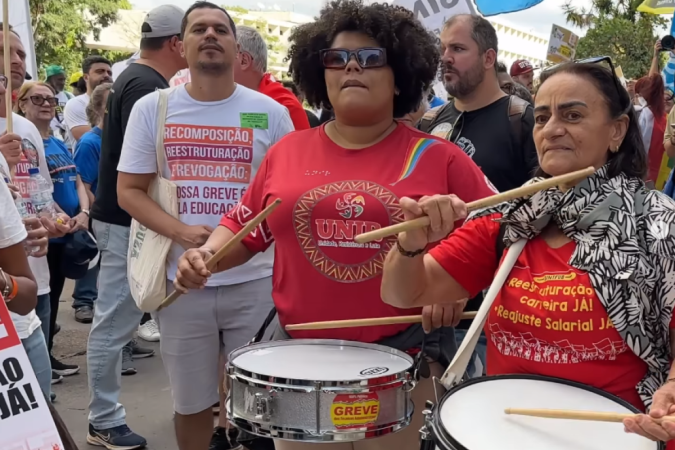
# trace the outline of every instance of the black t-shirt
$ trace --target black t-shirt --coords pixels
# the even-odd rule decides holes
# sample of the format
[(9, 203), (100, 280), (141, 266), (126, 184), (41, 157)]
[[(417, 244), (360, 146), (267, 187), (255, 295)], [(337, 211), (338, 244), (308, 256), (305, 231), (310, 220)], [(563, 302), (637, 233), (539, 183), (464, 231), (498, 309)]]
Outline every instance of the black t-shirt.
[[(420, 124), (421, 129), (433, 135), (445, 138), (454, 142), (471, 157), (498, 191), (502, 192), (519, 187), (531, 178), (538, 165), (537, 155), (532, 133), (534, 126), (533, 108), (529, 105), (520, 118), (520, 130), (516, 130), (509, 116), (509, 106), (510, 98), (506, 96), (489, 105), (477, 110), (462, 113), (456, 109), (453, 102), (443, 107), (433, 121), (427, 125), (423, 119)], [(484, 297), (480, 294), (468, 302), (465, 311), (476, 311), (480, 306)], [(461, 322), (457, 328), (468, 329), (472, 321), (466, 320)]]
[(119, 207), (117, 195), (117, 181), (118, 175), (117, 168), (120, 158), (124, 136), (131, 111), (135, 103), (144, 96), (157, 90), (170, 87), (167, 80), (152, 68), (143, 64), (132, 63), (121, 73), (114, 83), (108, 98), (104, 126), (99, 167), (99, 177), (96, 198), (91, 210), (91, 217), (102, 222), (128, 227), (131, 223), (131, 218), (128, 213)]

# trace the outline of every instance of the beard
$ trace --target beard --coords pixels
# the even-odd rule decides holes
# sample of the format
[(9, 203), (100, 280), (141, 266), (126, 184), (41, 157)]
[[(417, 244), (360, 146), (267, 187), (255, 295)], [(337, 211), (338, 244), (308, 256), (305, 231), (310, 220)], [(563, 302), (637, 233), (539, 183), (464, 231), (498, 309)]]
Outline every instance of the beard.
[(227, 71), (228, 67), (229, 67), (227, 63), (223, 62), (209, 61), (197, 61), (197, 66), (196, 68), (199, 72), (210, 75), (220, 75)]
[(458, 76), (458, 80), (454, 82), (444, 82), (445, 88), (449, 95), (455, 98), (463, 98), (473, 93), (476, 89), (483, 81), (485, 77), (485, 71), (480, 61), (464, 73), (451, 69), (451, 72)]

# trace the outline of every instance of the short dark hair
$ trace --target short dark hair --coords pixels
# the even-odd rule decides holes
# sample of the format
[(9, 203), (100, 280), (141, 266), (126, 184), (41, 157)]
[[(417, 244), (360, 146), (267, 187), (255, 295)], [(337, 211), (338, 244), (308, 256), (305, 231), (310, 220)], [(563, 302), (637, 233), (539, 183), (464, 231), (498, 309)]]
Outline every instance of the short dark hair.
[[(589, 63), (577, 63), (571, 62), (543, 71), (540, 77), (541, 83), (539, 89), (550, 79), (559, 74), (567, 74), (585, 78), (595, 86), (607, 106), (609, 116), (616, 119), (625, 113), (629, 118), (629, 124), (626, 135), (617, 152), (609, 152), (608, 161), (608, 177), (615, 177), (622, 173), (629, 177), (643, 178), (647, 170), (647, 159), (638, 124), (637, 117), (627, 90), (622, 88), (615, 76), (610, 70), (599, 64)], [(540, 169), (540, 174), (545, 175)]]
[(205, 9), (203, 8), (213, 9), (221, 11), (228, 17), (233, 34), (236, 40), (236, 26), (233, 20), (227, 11), (222, 7), (210, 2), (206, 1), (197, 1), (189, 7), (184, 16), (181, 25), (181, 30), (180, 37), (183, 41), (188, 22), (188, 18), (191, 12), (198, 9)]
[[(20, 40), (21, 38), (17, 31), (13, 28), (11, 24), (8, 25), (10, 32), (11, 32), (16, 35)], [(4, 22), (0, 21), (0, 31), (4, 31)]]
[(498, 73), (508, 73), (507, 67), (506, 66), (503, 62), (499, 61), (498, 61), (496, 65), (497, 74)]
[(94, 64), (107, 64), (108, 66), (112, 66), (111, 62), (106, 58), (102, 56), (98, 55), (91, 55), (84, 59), (82, 65), (82, 70), (83, 74), (87, 74), (90, 72), (91, 68)]
[(384, 3), (373, 3), (365, 6), (362, 0), (333, 0), (322, 9), (317, 19), (313, 22), (301, 25), (293, 30), (289, 39), (290, 46), (286, 60), (290, 60), (289, 73), (297, 87), (306, 97), (309, 104), (315, 107), (332, 109), (328, 96), (324, 74), (325, 70), (320, 57), (320, 51), (330, 48), (335, 37), (339, 33), (356, 31), (367, 35), (376, 41), (386, 52), (387, 64), (393, 72), (395, 85), (400, 92), (394, 98), (393, 117), (401, 117), (418, 108), (426, 91), (436, 77), (439, 65), (440, 57), (436, 38), (416, 18), (413, 12), (405, 8)]
[(444, 26), (446, 29), (460, 21), (467, 21), (471, 26), (472, 31), (471, 36), (473, 40), (477, 43), (480, 53), (483, 54), (490, 49), (493, 49), (498, 55), (498, 37), (495, 29), (489, 21), (480, 16), (465, 14), (460, 14), (454, 16), (447, 20)]
[(139, 45), (140, 50), (145, 50), (156, 51), (161, 50), (165, 42), (170, 41), (174, 37), (180, 38), (180, 34), (173, 35), (160, 37), (146, 38), (142, 38), (140, 41), (140, 47)]

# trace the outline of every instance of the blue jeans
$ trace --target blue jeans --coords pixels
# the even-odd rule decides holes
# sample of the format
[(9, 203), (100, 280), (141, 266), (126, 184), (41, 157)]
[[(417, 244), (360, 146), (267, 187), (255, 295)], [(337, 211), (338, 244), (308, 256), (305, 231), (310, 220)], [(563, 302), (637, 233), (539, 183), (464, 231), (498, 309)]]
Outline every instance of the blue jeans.
[(121, 389), (122, 348), (131, 340), (143, 314), (130, 295), (129, 284), (127, 277), (127, 256), (130, 228), (93, 220), (93, 229), (101, 256), (100, 261), (99, 293), (88, 343), (87, 359), (89, 388), (90, 390), (89, 421), (96, 429), (108, 429), (126, 424), (126, 414), (123, 406), (118, 402)]
[(45, 294), (37, 296), (36, 313), (41, 322), (41, 327), (43, 335), (45, 338), (49, 336), (50, 328), (50, 315), (51, 311), (50, 300), (50, 294)]
[(32, 367), (43, 394), (49, 402), (50, 401), (51, 383), (52, 372), (51, 371), (51, 365), (45, 337), (41, 328), (37, 328), (29, 337), (21, 341)]
[(73, 300), (72, 307), (75, 309), (85, 306), (94, 307), (94, 303), (98, 296), (98, 289), (97, 285), (100, 266), (98, 265), (89, 270), (83, 278), (76, 280), (73, 295)]
[[(467, 368), (467, 374), (468, 378), (476, 378), (485, 375), (486, 365), (486, 354), (487, 340), (484, 332), (481, 332), (480, 336), (470, 362)], [(462, 329), (455, 329), (455, 334), (457, 347), (459, 347), (466, 336), (468, 330)], [(482, 368), (479, 373), (476, 363), (479, 359), (482, 366)]]

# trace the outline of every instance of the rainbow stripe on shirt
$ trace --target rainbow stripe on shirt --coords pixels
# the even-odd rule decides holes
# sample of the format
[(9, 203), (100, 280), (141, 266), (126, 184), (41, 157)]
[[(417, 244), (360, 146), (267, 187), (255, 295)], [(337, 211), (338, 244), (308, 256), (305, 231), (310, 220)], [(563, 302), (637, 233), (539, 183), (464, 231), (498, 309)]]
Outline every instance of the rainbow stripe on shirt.
[(415, 169), (423, 155), (429, 148), (438, 143), (438, 141), (434, 139), (425, 138), (421, 138), (412, 142), (406, 155), (401, 173), (394, 184), (398, 183), (411, 175)]

